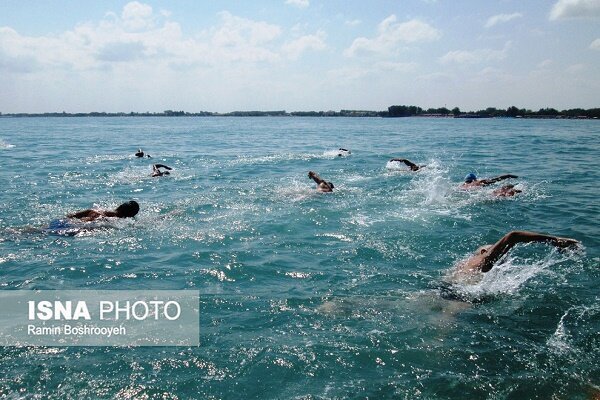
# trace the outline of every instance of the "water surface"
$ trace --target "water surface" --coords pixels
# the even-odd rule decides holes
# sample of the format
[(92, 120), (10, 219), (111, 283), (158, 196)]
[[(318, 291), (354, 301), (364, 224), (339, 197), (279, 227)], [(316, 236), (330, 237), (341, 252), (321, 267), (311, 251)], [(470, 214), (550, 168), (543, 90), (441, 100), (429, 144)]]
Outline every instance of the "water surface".
[[(200, 348), (0, 348), (0, 393), (11, 398), (50, 394), (54, 398), (366, 398), (455, 399), (586, 398), (600, 383), (599, 233), (600, 127), (597, 121), (491, 119), (487, 120), (343, 118), (60, 118), (0, 119), (0, 158), (4, 170), (0, 178), (0, 289), (196, 289), (201, 293)], [(440, 288), (453, 265), (484, 243), (492, 243), (514, 228), (578, 238), (585, 251), (560, 253), (544, 245), (519, 246), (478, 283), (453, 288), (464, 301), (449, 299)], [(142, 205), (136, 220), (110, 221), (100, 228), (71, 237), (41, 234), (35, 230), (72, 211), (93, 207), (111, 208), (133, 198)], [(494, 199), (490, 189), (462, 191), (456, 188), (469, 171), (485, 177), (513, 172), (522, 194), (510, 199)], [(312, 169), (336, 186), (334, 194), (317, 194), (306, 173)], [(428, 167), (414, 174), (387, 163), (391, 157), (404, 157)], [(170, 177), (150, 178), (153, 161), (174, 167)], [(153, 159), (137, 159), (132, 155), (141, 146)], [(350, 157), (336, 157), (339, 146), (352, 150)]]

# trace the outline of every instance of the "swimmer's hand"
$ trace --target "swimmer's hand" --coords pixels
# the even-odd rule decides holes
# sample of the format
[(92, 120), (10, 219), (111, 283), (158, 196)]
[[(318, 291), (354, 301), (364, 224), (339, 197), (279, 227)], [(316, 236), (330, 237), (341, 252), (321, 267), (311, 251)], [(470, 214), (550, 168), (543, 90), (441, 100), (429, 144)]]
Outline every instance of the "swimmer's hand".
[(557, 247), (561, 249), (565, 249), (571, 247), (578, 247), (582, 244), (580, 242), (574, 239), (566, 238), (559, 238), (561, 237), (557, 238), (554, 244)]
[(569, 238), (557, 237), (551, 242), (558, 250), (561, 253), (568, 251), (572, 251), (579, 252), (584, 250), (583, 245), (579, 241)]

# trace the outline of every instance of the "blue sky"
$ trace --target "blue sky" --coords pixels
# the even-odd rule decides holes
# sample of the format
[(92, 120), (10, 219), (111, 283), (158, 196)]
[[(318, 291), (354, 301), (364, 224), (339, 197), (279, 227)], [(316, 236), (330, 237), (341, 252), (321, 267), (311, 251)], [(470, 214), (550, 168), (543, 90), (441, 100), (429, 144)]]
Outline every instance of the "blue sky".
[(515, 105), (536, 110), (543, 107), (568, 108), (600, 107), (600, 0), (532, 0), (524, 1), (436, 0), (356, 1), (344, 0), (200, 1), (29, 1), (3, 0), (0, 5), (0, 113), (22, 112), (161, 111), (168, 109), (191, 111), (276, 110), (326, 110), (357, 109), (382, 110), (393, 104), (408, 104), (426, 107), (457, 106), (464, 110)]

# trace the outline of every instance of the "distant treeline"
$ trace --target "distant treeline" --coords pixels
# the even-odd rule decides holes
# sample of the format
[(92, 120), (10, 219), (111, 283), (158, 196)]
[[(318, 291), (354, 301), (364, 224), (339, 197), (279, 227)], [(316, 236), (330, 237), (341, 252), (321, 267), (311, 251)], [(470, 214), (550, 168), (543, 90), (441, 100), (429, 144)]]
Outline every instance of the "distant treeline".
[(253, 117), (276, 116), (299, 116), (322, 117), (379, 117), (389, 114), (385, 111), (349, 110), (333, 111), (300, 111), (288, 112), (284, 110), (278, 111), (236, 111), (225, 113), (220, 113), (204, 111), (191, 113), (182, 111), (167, 110), (163, 112), (146, 112), (142, 113), (138, 112), (131, 112), (127, 113), (123, 112), (113, 113), (101, 112), (79, 113), (56, 112), (50, 113), (16, 113), (2, 114), (0, 111), (0, 117), (213, 117)]
[(559, 111), (553, 108), (544, 108), (537, 111), (522, 109), (512, 106), (506, 109), (500, 109), (489, 107), (484, 110), (464, 112), (457, 107), (450, 110), (445, 107), (424, 109), (418, 106), (392, 105), (385, 111), (353, 110), (327, 111), (300, 111), (288, 112), (284, 110), (278, 111), (235, 111), (227, 113), (218, 113), (205, 111), (190, 113), (191, 112), (167, 110), (162, 112), (145, 112), (113, 113), (101, 112), (79, 113), (56, 112), (50, 113), (14, 113), (4, 114), (0, 113), (0, 117), (218, 117), (222, 116), (229, 117), (259, 117), (272, 116), (279, 117), (283, 116), (318, 117), (441, 117), (468, 118), (491, 118), (500, 117), (523, 118), (600, 118), (600, 108), (586, 109), (577, 108)]
[(522, 118), (600, 118), (600, 108), (586, 109), (577, 108), (573, 109), (559, 111), (553, 108), (544, 108), (534, 111), (527, 109), (520, 109), (514, 106), (509, 107), (506, 109), (500, 109), (489, 107), (484, 110), (463, 112), (457, 107), (451, 110), (446, 107), (423, 109), (417, 106), (396, 105), (388, 107), (387, 117), (402, 117), (421, 116), (444, 117), (467, 118), (492, 118), (499, 117)]

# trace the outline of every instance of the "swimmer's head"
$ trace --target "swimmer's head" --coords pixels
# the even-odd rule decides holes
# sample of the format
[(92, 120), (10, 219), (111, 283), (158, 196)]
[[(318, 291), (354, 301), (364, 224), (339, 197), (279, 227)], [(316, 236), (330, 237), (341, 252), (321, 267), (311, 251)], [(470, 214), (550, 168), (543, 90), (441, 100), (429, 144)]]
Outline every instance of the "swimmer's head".
[(328, 182), (328, 184), (332, 190), (334, 187), (334, 186), (332, 182)]
[(485, 245), (478, 248), (475, 253), (477, 255), (483, 254), (489, 251), (489, 249), (494, 245)]
[(465, 176), (465, 183), (470, 183), (476, 180), (477, 178), (475, 174), (473, 173), (469, 173), (469, 174)]
[(139, 204), (135, 201), (130, 201), (125, 203), (124, 203), (117, 207), (115, 210), (117, 217), (122, 218), (127, 218), (134, 217), (139, 211)]

